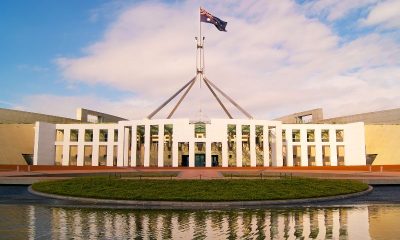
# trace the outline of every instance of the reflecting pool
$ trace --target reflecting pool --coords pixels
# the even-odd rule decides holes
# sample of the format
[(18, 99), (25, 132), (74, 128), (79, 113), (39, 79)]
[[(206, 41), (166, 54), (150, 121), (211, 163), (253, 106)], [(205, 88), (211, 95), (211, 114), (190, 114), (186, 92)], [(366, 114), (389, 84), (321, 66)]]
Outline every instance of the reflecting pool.
[(0, 239), (131, 239), (135, 238), (144, 239), (397, 239), (400, 234), (400, 229), (397, 225), (400, 219), (400, 205), (362, 205), (343, 207), (312, 207), (235, 210), (190, 211), (164, 210), (138, 210), (91, 208), (60, 207), (37, 205), (0, 205)]

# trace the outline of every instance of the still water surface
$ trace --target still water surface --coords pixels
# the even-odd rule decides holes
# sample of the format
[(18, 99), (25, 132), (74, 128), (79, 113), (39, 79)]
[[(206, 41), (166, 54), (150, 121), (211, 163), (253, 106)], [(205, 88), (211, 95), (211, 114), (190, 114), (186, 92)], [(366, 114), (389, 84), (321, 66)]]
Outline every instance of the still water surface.
[(400, 205), (362, 205), (343, 207), (308, 207), (254, 210), (250, 209), (242, 210), (185, 211), (169, 210), (140, 210), (60, 207), (37, 205), (0, 205), (0, 239), (7, 239), (157, 239), (400, 239)]

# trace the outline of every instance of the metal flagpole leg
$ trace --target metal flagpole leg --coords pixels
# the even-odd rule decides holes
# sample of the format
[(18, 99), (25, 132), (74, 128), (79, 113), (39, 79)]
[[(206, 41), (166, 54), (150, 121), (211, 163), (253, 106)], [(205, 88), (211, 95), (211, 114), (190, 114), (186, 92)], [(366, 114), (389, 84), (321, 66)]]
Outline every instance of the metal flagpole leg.
[(157, 109), (147, 116), (148, 119), (150, 119), (156, 114), (166, 105), (173, 99), (189, 85), (196, 79), (196, 76), (193, 78), (180, 89), (172, 96), (167, 100), (160, 106)]
[(186, 96), (196, 81), (197, 79), (193, 81), (192, 82), (186, 90), (178, 102), (168, 116), (167, 119), (170, 119), (176, 110), (179, 106), (180, 104)]
[(205, 79), (204, 81), (206, 85), (209, 89), (220, 105), (223, 109), (230, 119), (234, 119), (233, 118), (229, 112), (223, 104), (221, 100), (218, 97), (209, 84)]
[(232, 99), (226, 94), (221, 90), (218, 87), (205, 77), (204, 76), (204, 80), (207, 84), (208, 83), (220, 93), (228, 100), (239, 110), (250, 119), (253, 119), (253, 117), (246, 111), (241, 107)]

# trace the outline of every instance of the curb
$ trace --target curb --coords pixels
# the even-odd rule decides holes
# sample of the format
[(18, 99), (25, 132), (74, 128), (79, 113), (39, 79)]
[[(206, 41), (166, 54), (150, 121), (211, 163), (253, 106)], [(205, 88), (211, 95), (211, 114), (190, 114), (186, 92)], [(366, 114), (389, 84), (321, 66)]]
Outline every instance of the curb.
[(148, 208), (185, 209), (212, 209), (231, 208), (258, 207), (282, 205), (288, 205), (310, 203), (314, 203), (352, 198), (368, 194), (373, 191), (373, 187), (369, 186), (367, 190), (360, 192), (348, 194), (333, 196), (314, 198), (295, 199), (285, 200), (270, 200), (248, 201), (235, 201), (213, 202), (195, 202), (173, 201), (153, 201), (123, 200), (101, 199), (66, 196), (44, 193), (33, 190), (31, 185), (27, 190), (32, 194), (48, 198), (52, 198), (64, 200), (96, 204), (107, 204), (122, 205), (133, 208)]

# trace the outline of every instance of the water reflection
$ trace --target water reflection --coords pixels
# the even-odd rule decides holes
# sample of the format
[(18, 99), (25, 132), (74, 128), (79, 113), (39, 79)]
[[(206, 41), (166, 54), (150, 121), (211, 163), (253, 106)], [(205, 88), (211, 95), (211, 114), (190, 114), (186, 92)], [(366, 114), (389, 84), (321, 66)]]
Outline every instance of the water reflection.
[[(382, 239), (382, 235), (377, 227), (369, 224), (370, 221), (379, 226), (379, 222), (385, 222), (385, 215), (393, 215), (387, 222), (393, 221), (395, 217), (400, 217), (400, 207), (369, 206), (330, 208), (267, 209), (257, 210), (207, 211), (171, 211), (149, 210), (125, 210), (81, 209), (38, 206), (10, 206), (0, 205), (0, 215), (2, 219), (0, 223), (0, 238), (9, 239), (128, 239), (136, 238), (151, 239), (303, 239), (369, 239), (378, 236)], [(399, 230), (395, 229), (389, 233), (398, 236)]]

